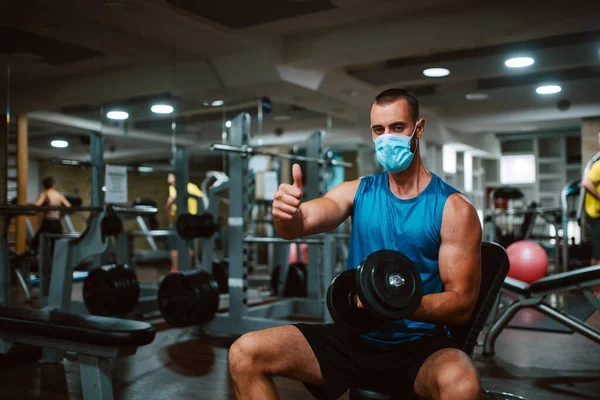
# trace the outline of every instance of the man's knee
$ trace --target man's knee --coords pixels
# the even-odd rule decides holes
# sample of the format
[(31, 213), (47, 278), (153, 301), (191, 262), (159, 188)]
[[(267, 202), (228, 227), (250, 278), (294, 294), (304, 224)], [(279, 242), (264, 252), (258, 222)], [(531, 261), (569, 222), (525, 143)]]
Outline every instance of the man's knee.
[(260, 351), (259, 342), (256, 337), (256, 333), (249, 333), (242, 336), (231, 345), (228, 356), (229, 362), (229, 369), (233, 375), (250, 373), (256, 371), (258, 367), (257, 359)]
[(459, 361), (449, 361), (438, 371), (437, 378), (437, 382), (441, 399), (453, 399), (478, 400), (483, 398), (483, 392), (478, 375), (474, 367), (461, 360)]

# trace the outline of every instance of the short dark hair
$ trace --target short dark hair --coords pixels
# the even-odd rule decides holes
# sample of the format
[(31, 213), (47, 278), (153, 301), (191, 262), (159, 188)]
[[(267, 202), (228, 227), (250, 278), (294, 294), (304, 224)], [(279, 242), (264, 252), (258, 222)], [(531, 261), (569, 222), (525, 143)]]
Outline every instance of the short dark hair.
[(410, 92), (404, 89), (398, 88), (392, 88), (384, 91), (377, 95), (374, 100), (373, 104), (382, 105), (386, 105), (391, 104), (403, 98), (408, 103), (410, 110), (410, 114), (413, 121), (415, 125), (419, 118), (419, 104), (418, 100), (416, 96)]
[(55, 181), (53, 177), (49, 176), (46, 177), (44, 177), (42, 181), (42, 184), (45, 189), (49, 189), (55, 186)]

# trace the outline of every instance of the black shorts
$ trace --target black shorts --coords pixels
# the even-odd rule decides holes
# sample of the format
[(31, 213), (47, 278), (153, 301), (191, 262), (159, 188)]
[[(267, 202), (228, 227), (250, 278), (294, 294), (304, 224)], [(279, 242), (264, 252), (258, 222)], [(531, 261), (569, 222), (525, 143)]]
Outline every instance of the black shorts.
[(441, 333), (435, 336), (428, 336), (410, 342), (387, 346), (372, 344), (361, 339), (358, 335), (353, 335), (334, 324), (312, 324), (300, 323), (295, 325), (304, 335), (312, 349), (319, 363), (325, 386), (304, 384), (316, 399), (337, 399), (350, 388), (361, 388), (395, 393), (404, 395), (407, 400), (412, 397), (414, 381), (421, 367), (427, 358), (436, 352), (445, 348), (459, 348), (449, 337)]
[[(42, 221), (38, 231), (34, 237), (31, 241), (30, 246), (30, 250), (38, 251), (39, 246), (39, 237), (41, 233), (62, 234), (63, 232), (62, 222), (58, 219), (52, 219), (44, 218)], [(54, 239), (50, 242), (52, 243), (51, 248), (53, 249)]]
[(592, 257), (596, 260), (600, 260), (600, 218), (589, 218), (589, 223), (591, 228), (592, 236)]

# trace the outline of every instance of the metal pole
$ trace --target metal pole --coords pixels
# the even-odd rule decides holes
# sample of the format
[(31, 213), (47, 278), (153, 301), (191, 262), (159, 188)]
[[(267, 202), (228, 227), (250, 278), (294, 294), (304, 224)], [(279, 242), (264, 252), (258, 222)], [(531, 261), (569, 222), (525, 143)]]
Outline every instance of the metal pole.
[(327, 235), (324, 237), (323, 256), (323, 273), (321, 301), (323, 306), (323, 315), (325, 323), (332, 323), (333, 320), (327, 308), (326, 295), (327, 290), (333, 279), (333, 276), (336, 263), (336, 240), (333, 236)]
[(304, 238), (289, 240), (279, 238), (275, 237), (271, 238), (272, 237), (265, 237), (247, 236), (243, 238), (245, 243), (281, 243), (285, 244), (296, 243), (300, 243), (315, 244), (319, 245), (324, 243), (324, 239), (318, 239)]
[[(180, 215), (188, 212), (188, 193), (187, 186), (189, 179), (189, 170), (187, 149), (180, 145), (174, 145), (174, 158), (173, 162), (176, 181), (175, 186), (177, 195), (176, 200), (177, 211), (176, 215), (177, 219)], [(178, 236), (177, 237), (178, 265), (178, 271), (187, 271), (191, 269), (191, 262), (188, 242), (185, 241)]]
[[(7, 65), (6, 74), (6, 104), (4, 108), (5, 113), (0, 136), (0, 205), (7, 205), (8, 179), (8, 139), (10, 127), (10, 65)], [(0, 304), (5, 305), (10, 305), (11, 301), (11, 285), (10, 280), (11, 276), (8, 255), (8, 245), (7, 236), (9, 217), (5, 215), (0, 215)]]
[[(321, 298), (320, 288), (321, 284), (320, 279), (321, 272), (317, 266), (321, 265), (320, 255), (319, 257), (320, 247), (311, 244), (308, 249), (307, 287), (307, 294), (309, 298), (317, 299)], [(306, 171), (306, 184), (304, 188), (304, 201), (312, 200), (322, 196), (321, 189), (321, 179), (322, 175), (321, 164), (313, 161), (307, 162)], [(317, 131), (308, 138), (306, 152), (308, 159), (313, 160), (318, 159), (322, 152), (323, 131)]]
[[(141, 231), (148, 234), (149, 230), (144, 219), (142, 216), (137, 216), (136, 219)], [(155, 242), (153, 237), (148, 235), (145, 238), (147, 242), (153, 251), (159, 251), (159, 249)]]
[(257, 116), (258, 126), (257, 135), (262, 135), (263, 131), (263, 108), (262, 99), (260, 98), (259, 97), (258, 102)]
[[(568, 267), (569, 236), (568, 233), (568, 209), (567, 188), (571, 185), (569, 184), (566, 185), (561, 192), (561, 197), (562, 215), (561, 215), (563, 235), (562, 236), (562, 262), (561, 269), (558, 269), (559, 272), (563, 272), (567, 271)], [(585, 190), (583, 187), (579, 190)], [(557, 235), (558, 238), (558, 232)]]
[(103, 135), (96, 133), (90, 133), (90, 151), (92, 170), (92, 174), (91, 181), (92, 179), (91, 198), (91, 206), (96, 207), (104, 207), (104, 191), (105, 179), (104, 172), (105, 168), (103, 156), (104, 146)]
[(325, 159), (320, 157), (320, 155), (315, 157), (309, 157), (290, 154), (271, 152), (260, 150), (256, 150), (252, 147), (246, 145), (240, 146), (224, 144), (212, 144), (210, 148), (213, 151), (219, 151), (239, 153), (246, 155), (266, 155), (283, 159), (312, 162), (316, 162), (322, 165), (330, 165), (338, 167), (350, 168), (354, 165), (348, 162), (331, 159)]
[[(244, 242), (244, 228), (247, 215), (247, 182), (249, 174), (248, 167), (248, 158), (240, 157), (235, 153), (230, 153), (228, 159), (230, 183), (229, 188), (229, 197), (228, 242), (229, 276), (228, 280), (230, 300), (229, 307), (229, 322), (235, 326), (240, 325), (247, 311), (247, 300), (246, 295), (247, 281), (246, 248)], [(235, 146), (243, 146), (248, 142), (250, 127), (250, 114), (242, 113), (233, 119), (228, 141)]]

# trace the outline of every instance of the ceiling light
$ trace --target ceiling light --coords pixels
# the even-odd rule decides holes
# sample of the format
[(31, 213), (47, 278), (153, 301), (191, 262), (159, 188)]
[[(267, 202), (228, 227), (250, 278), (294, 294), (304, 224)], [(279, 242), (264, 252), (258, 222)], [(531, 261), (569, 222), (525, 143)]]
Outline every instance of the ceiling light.
[(161, 114), (168, 114), (172, 113), (174, 109), (171, 105), (163, 104), (156, 104), (151, 107), (151, 111), (154, 113)]
[(485, 93), (467, 93), (465, 97), (467, 100), (474, 101), (486, 100), (487, 99), (490, 97), (489, 94)]
[(282, 121), (288, 121), (292, 119), (292, 117), (288, 115), (277, 115), (272, 117), (273, 121), (281, 122)]
[(533, 64), (534, 64), (534, 59), (530, 57), (514, 57), (516, 58), (511, 58), (505, 61), (505, 65), (510, 68), (521, 68), (529, 66)]
[(556, 85), (545, 85), (537, 88), (536, 91), (539, 94), (552, 94), (560, 92), (562, 90), (560, 86)]
[(107, 116), (107, 118), (114, 120), (126, 120), (129, 116), (130, 115), (126, 112), (122, 111), (109, 111), (106, 116)]
[(225, 126), (228, 128), (230, 128), (232, 124), (230, 120), (228, 120), (227, 122), (226, 120)]
[(428, 77), (442, 77), (446, 76), (450, 74), (449, 70), (445, 68), (428, 68), (423, 71), (423, 75), (427, 76)]
[(69, 146), (69, 144), (67, 141), (63, 140), (52, 140), (51, 142), (51, 146), (55, 148), (65, 148)]
[(201, 104), (204, 104), (206, 106), (217, 107), (221, 106), (226, 103), (222, 100), (216, 100), (212, 102), (205, 102)]

